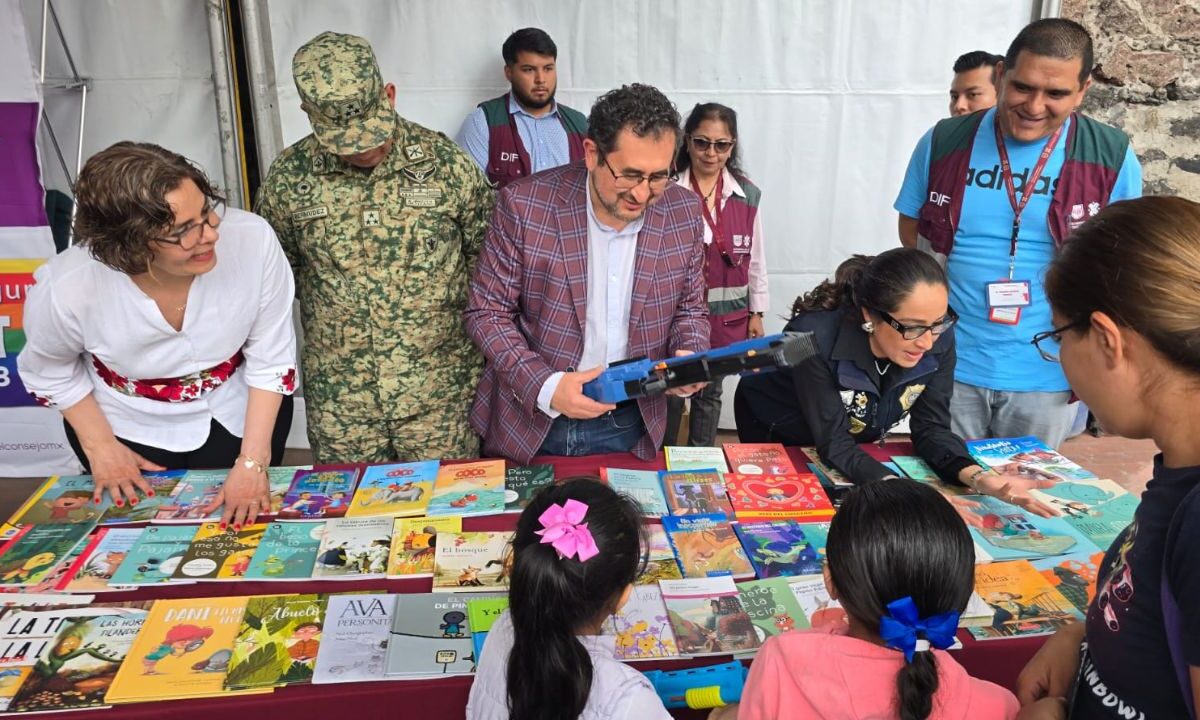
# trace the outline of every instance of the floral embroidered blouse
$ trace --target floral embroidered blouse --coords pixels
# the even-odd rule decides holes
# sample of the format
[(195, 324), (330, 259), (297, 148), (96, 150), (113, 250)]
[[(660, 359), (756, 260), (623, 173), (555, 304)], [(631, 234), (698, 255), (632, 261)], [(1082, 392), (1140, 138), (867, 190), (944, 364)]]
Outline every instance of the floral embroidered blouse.
[(205, 442), (212, 418), (237, 437), (243, 434), (249, 386), (288, 395), (296, 389), (296, 342), (292, 316), (294, 285), (292, 272), (270, 225), (252, 213), (229, 208), (220, 226), (214, 269), (193, 279), (181, 330), (169, 326), (154, 301), (125, 274), (102, 265), (83, 247), (72, 247), (37, 270), (25, 307), (26, 345), (18, 357), (18, 372), (25, 387), (41, 404), (65, 410), (93, 393), (117, 437), (175, 452), (192, 451)]

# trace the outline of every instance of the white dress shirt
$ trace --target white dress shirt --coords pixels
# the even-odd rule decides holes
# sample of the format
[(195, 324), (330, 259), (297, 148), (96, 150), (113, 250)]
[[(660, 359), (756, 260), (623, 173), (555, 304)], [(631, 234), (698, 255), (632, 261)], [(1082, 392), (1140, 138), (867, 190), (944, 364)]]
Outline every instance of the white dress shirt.
[[(85, 247), (72, 247), (38, 269), (25, 306), (26, 343), (17, 360), (23, 385), (43, 404), (68, 409), (92, 393), (117, 437), (174, 452), (192, 451), (205, 443), (213, 418), (233, 435), (243, 436), (249, 386), (283, 394), (294, 392), (296, 373), (296, 344), (292, 318), (294, 283), (291, 270), (272, 228), (259, 216), (230, 207), (219, 225), (215, 268), (193, 279), (180, 331), (168, 324), (154, 300), (139, 289), (128, 275), (99, 263)], [(119, 391), (104, 382), (92, 358), (129, 381), (178, 378), (200, 396), (185, 402), (168, 402)], [(245, 362), (224, 383), (205, 393), (201, 373), (229, 360), (241, 350)]]
[[(752, 227), (753, 239), (750, 255), (750, 263), (748, 268), (749, 312), (767, 312), (769, 308), (768, 281), (765, 260), (765, 249), (762, 222), (761, 203)], [(723, 169), (722, 192), (720, 208), (724, 209), (726, 201), (735, 194), (744, 199), (746, 195), (743, 189), (728, 169)], [(681, 173), (677, 183), (692, 191), (690, 180), (690, 167)], [(703, 223), (704, 241), (707, 246), (712, 243), (712, 231), (707, 222)]]
[[(620, 230), (615, 230), (600, 221), (594, 211), (590, 186), (586, 192), (588, 228), (588, 261), (587, 296), (583, 349), (575, 370), (584, 371), (628, 358), (628, 337), (638, 234), (642, 227), (644, 218), (640, 217)], [(538, 408), (552, 419), (562, 414), (550, 407), (550, 402), (564, 372), (554, 372), (544, 383), (538, 395)]]

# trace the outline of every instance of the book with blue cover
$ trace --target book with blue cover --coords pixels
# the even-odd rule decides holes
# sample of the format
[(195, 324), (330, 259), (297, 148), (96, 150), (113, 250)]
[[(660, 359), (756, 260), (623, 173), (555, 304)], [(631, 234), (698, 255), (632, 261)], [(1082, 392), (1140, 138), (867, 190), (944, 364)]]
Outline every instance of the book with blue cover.
[(208, 513), (203, 512), (218, 496), (228, 475), (229, 470), (188, 470), (175, 486), (170, 495), (159, 507), (153, 521), (157, 523), (195, 523), (208, 520), (219, 520), (223, 509), (219, 507)]
[(1094, 480), (1098, 477), (1047, 446), (1034, 436), (967, 441), (966, 445), (969, 452), (982, 466), (992, 468), (1004, 473), (1016, 473), (1035, 479), (1043, 479), (1057, 482), (1067, 480)]
[(644, 515), (648, 517), (660, 517), (670, 514), (657, 471), (601, 467), (600, 476), (612, 489), (630, 496), (638, 502)]
[(1133, 522), (1135, 512), (1140, 502), (1139, 498), (1125, 490), (1111, 480), (1094, 480), (1090, 481), (1062, 481), (1051, 487), (1032, 490), (1031, 494), (1061, 513), (1064, 520), (1090, 540), (1100, 549), (1107, 549), (1124, 529)]
[(981, 519), (977, 525), (968, 524), (968, 528), (974, 539), (995, 561), (1036, 558), (1082, 552), (1089, 553), (1098, 550), (1094, 544), (1062, 518), (1042, 518), (991, 496), (979, 495), (963, 496), (971, 502), (969, 510)]
[(750, 561), (753, 565), (759, 578), (819, 574), (822, 570), (822, 561), (816, 550), (807, 539), (799, 523), (791, 520), (777, 520), (757, 522), (743, 522), (734, 527)]
[(244, 575), (246, 580), (294, 580), (307, 579), (311, 577), (323, 535), (325, 521), (270, 522)]
[(110, 579), (109, 584), (115, 586), (156, 584), (170, 581), (188, 549), (198, 529), (195, 525), (153, 525), (144, 529)]
[(277, 515), (277, 519), (286, 520), (303, 519), (303, 520), (336, 518), (345, 517), (356, 487), (357, 473), (356, 469), (314, 469), (297, 471), (287, 492)]
[(731, 575), (736, 579), (749, 579), (755, 577), (755, 572), (726, 516), (722, 514), (704, 514), (706, 515), (664, 516), (663, 527), (669, 538), (685, 578), (700, 578), (727, 575)]

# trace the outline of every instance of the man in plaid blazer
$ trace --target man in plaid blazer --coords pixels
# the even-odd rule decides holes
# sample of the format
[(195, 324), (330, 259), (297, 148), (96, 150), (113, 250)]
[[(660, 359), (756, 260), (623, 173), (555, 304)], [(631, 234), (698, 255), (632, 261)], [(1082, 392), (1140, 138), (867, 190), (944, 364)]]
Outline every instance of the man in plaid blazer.
[[(680, 119), (672, 103), (655, 88), (636, 84), (606, 93), (593, 105), (583, 161), (549, 170), (511, 184), (500, 193), (469, 292), (465, 318), (468, 332), (487, 360), (469, 418), (484, 440), (484, 454), (503, 456), (525, 463), (537, 454), (580, 455), (631, 450), (641, 458), (652, 458), (663, 441), (667, 403), (661, 395), (613, 406), (596, 402), (582, 394), (582, 385), (597, 376), (610, 363), (641, 356), (660, 358), (709, 349), (702, 222), (694, 193), (671, 182)], [(670, 391), (685, 396), (697, 386)]]

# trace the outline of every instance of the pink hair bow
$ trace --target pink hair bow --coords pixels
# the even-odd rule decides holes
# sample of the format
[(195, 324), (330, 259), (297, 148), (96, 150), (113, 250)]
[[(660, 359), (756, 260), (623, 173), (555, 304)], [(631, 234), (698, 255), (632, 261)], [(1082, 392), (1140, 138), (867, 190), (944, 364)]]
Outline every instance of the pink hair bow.
[(586, 524), (582, 522), (589, 508), (587, 504), (570, 498), (563, 504), (552, 504), (538, 517), (543, 529), (534, 533), (541, 536), (540, 544), (552, 544), (561, 559), (577, 556), (580, 562), (584, 562), (598, 554), (599, 550)]

